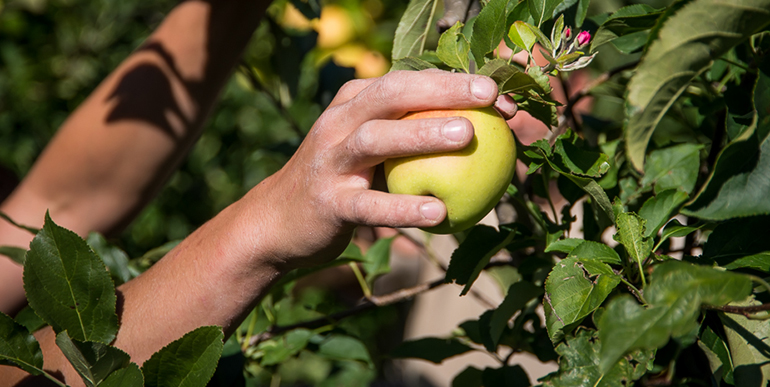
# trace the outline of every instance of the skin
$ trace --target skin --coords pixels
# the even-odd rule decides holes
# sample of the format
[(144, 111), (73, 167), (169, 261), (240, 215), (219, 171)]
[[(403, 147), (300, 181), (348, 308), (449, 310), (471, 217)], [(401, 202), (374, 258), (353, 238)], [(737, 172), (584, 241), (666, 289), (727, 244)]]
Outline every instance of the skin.
[(388, 160), (384, 163), (389, 192), (406, 194), (431, 195), (441, 199), (446, 205), (448, 214), (445, 220), (439, 226), (425, 229), (430, 232), (442, 234), (459, 232), (472, 226), (484, 217), (499, 201), (512, 179), (516, 158), (516, 150), (514, 138), (504, 119), (492, 108), (458, 111), (446, 110), (417, 112), (402, 118), (409, 119), (461, 116), (471, 121), (475, 128), (474, 139), (469, 146), (460, 151), (443, 154), (424, 155)]
[[(394, 72), (383, 77), (349, 82), (343, 87), (286, 166), (199, 228), (150, 270), (118, 288), (121, 327), (114, 345), (124, 350), (140, 365), (153, 353), (190, 330), (205, 325), (220, 325), (230, 334), (277, 279), (293, 268), (314, 265), (335, 258), (348, 242), (356, 225), (403, 227), (430, 227), (442, 221), (447, 212), (442, 202), (436, 198), (391, 194), (371, 189), (375, 167), (387, 158), (457, 150), (466, 146), (474, 135), (470, 121), (459, 119), (461, 129), (452, 137), (443, 136), (443, 127), (457, 118), (398, 121), (408, 111), (435, 109), (462, 109), (493, 105), (498, 96), (495, 84), (486, 77), (436, 71)], [(198, 137), (203, 123), (267, 4), (243, 0), (185, 1), (173, 10), (147, 42), (114, 71), (67, 120), (26, 177), (0, 208), (22, 224), (41, 227), (47, 208), (56, 222), (83, 236), (92, 230), (108, 234), (120, 231), (162, 185)], [(0, 310), (13, 315), (24, 303), (21, 267), (0, 256)], [(83, 383), (55, 345), (53, 331), (44, 329), (36, 333), (46, 360), (46, 369), (73, 387)], [(27, 246), (33, 236), (0, 220), (0, 245)], [(22, 382), (37, 386), (46, 384), (13, 367), (0, 366), (0, 380), (10, 385)], [(496, 106), (509, 119), (516, 111), (510, 98), (500, 98)]]

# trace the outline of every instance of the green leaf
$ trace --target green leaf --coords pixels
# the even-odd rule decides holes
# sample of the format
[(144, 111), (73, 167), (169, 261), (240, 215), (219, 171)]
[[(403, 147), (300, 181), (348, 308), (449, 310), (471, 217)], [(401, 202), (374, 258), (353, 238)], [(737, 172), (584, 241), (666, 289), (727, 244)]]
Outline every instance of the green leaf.
[(510, 0), (489, 0), (479, 14), (473, 26), (473, 32), (470, 39), (471, 50), (477, 65), (480, 69), (485, 63), (485, 59), (486, 54), (492, 52), (502, 41), (506, 31), (506, 10)]
[[(535, 36), (538, 42), (549, 52), (553, 51), (553, 46), (548, 38), (539, 28), (529, 24), (526, 25)], [(530, 68), (537, 67), (534, 66)]]
[(12, 246), (0, 246), (0, 255), (6, 256), (17, 263), (24, 265), (25, 261), (25, 258), (27, 250), (23, 248)]
[(564, 342), (559, 344), (555, 349), (559, 356), (559, 370), (546, 376), (543, 387), (603, 387), (630, 386), (648, 371), (652, 369), (654, 356), (654, 352), (637, 350), (618, 360), (606, 374), (602, 373), (599, 366), (601, 342), (596, 332), (591, 330), (580, 329), (574, 336), (568, 336)]
[(26, 306), (15, 315), (15, 321), (23, 326), (31, 332), (34, 332), (47, 325), (34, 311), (30, 306)]
[(24, 270), (24, 285), (29, 304), (42, 319), (52, 326), (55, 332), (69, 331), (70, 336), (78, 340), (110, 343), (115, 337), (118, 327), (115, 288), (102, 260), (96, 256), (83, 239), (74, 233), (55, 224), (47, 214), (44, 227), (31, 242)]
[(575, 25), (578, 29), (582, 26), (587, 14), (590, 2), (590, 0), (578, 0), (578, 4), (577, 11), (575, 17)]
[(442, 363), (446, 359), (474, 350), (471, 347), (461, 342), (455, 338), (448, 338), (444, 339), (440, 338), (430, 337), (404, 342), (389, 355), (394, 358), (414, 358), (423, 359), (438, 364)]
[(449, 67), (463, 70), (467, 73), (470, 73), (469, 64), (470, 43), (462, 33), (461, 31), (463, 24), (458, 22), (442, 34), (439, 40), (438, 47), (436, 52), (438, 57)]
[(406, 57), (394, 61), (391, 67), (390, 71), (397, 71), (401, 70), (406, 71), (419, 71), (429, 69), (433, 69), (438, 68), (431, 63), (419, 58), (413, 57)]
[(259, 364), (264, 367), (279, 364), (284, 362), (298, 353), (305, 348), (313, 334), (309, 329), (295, 329), (277, 338), (261, 342), (257, 347), (258, 353), (262, 353), (262, 357)]
[(128, 265), (129, 261), (129, 257), (124, 251), (117, 247), (108, 243), (106, 239), (98, 233), (92, 232), (87, 237), (86, 242), (101, 259), (107, 267), (117, 286), (130, 280), (132, 276)]
[(639, 216), (644, 219), (646, 224), (644, 236), (646, 238), (656, 235), (659, 230), (671, 217), (687, 199), (688, 195), (684, 192), (677, 189), (670, 189), (661, 192), (647, 200), (639, 211)]
[(501, 59), (493, 59), (485, 64), (476, 74), (490, 76), (498, 85), (499, 94), (507, 94), (511, 93), (520, 94), (526, 94), (528, 91), (533, 90), (539, 93), (546, 93), (533, 78), (505, 60)]
[[(564, 16), (562, 13), (559, 17), (554, 24), (551, 31), (550, 40), (554, 46), (553, 49), (554, 52), (557, 52), (562, 44), (564, 27)], [(561, 4), (564, 5), (564, 3)]]
[(9, 316), (0, 312), (0, 364), (16, 366), (33, 375), (38, 375), (42, 373), (43, 363), (43, 354), (37, 341), (31, 333), (24, 327), (16, 322)]
[(723, 379), (730, 384), (734, 384), (733, 377), (733, 364), (729, 349), (725, 341), (714, 332), (711, 328), (707, 326), (701, 335), (697, 343), (707, 356), (712, 373), (716, 380)]
[(512, 241), (516, 234), (515, 230), (503, 229), (499, 232), (490, 226), (480, 225), (476, 225), (470, 231), (465, 239), (453, 253), (446, 274), (446, 282), (454, 282), (460, 285), (466, 285), (460, 295), (465, 295), (478, 277), (480, 273), (494, 255)]
[(747, 276), (674, 260), (670, 260), (655, 266), (649, 285), (644, 289), (644, 295), (650, 307), (645, 309), (629, 295), (623, 295), (615, 298), (609, 302), (597, 325), (601, 342), (611, 342), (612, 345), (601, 346), (600, 370), (609, 370), (618, 359), (630, 350), (644, 348), (650, 349), (662, 347), (668, 342), (669, 337), (679, 338), (687, 335), (697, 327), (697, 318), (700, 313), (702, 304), (721, 306), (730, 302), (746, 298), (752, 290), (751, 280)]
[(206, 386), (215, 370), (223, 348), (223, 333), (221, 328), (216, 326), (205, 326), (196, 329), (186, 334), (181, 338), (171, 343), (154, 354), (142, 366), (146, 387), (163, 387), (178, 386), (183, 387)]
[(645, 152), (653, 131), (669, 108), (695, 77), (709, 68), (711, 62), (748, 37), (770, 23), (770, 0), (737, 0), (726, 2), (719, 0), (694, 0), (686, 4), (665, 22), (649, 48), (628, 85), (626, 109), (627, 122), (625, 134), (628, 158), (636, 169), (643, 170)]
[(429, 32), (433, 29), (433, 20), (436, 16), (436, 12), (438, 5), (438, 1), (434, 0), (410, 0), (409, 4), (400, 21), (396, 30), (393, 44), (392, 59), (394, 62), (400, 59), (412, 56), (420, 56), (424, 51)]
[(511, 26), (509, 30), (508, 37), (515, 45), (517, 47), (530, 53), (534, 44), (537, 40), (536, 36), (525, 21), (515, 21)]
[(597, 242), (585, 240), (574, 249), (569, 252), (567, 258), (576, 258), (584, 261), (587, 260), (595, 260), (610, 264), (622, 264), (621, 260), (617, 252), (605, 244)]
[(131, 363), (126, 367), (111, 373), (98, 387), (144, 387), (144, 378), (140, 369), (135, 363)]
[(544, 307), (548, 334), (553, 343), (559, 342), (574, 324), (579, 322), (599, 307), (612, 290), (620, 283), (620, 277), (614, 273), (610, 267), (603, 263), (591, 260), (583, 260), (576, 258), (566, 258), (554, 266), (545, 283)]
[[(766, 386), (770, 381), (770, 324), (765, 320), (752, 320), (741, 315), (720, 313), (720, 318), (723, 322), (733, 364), (735, 386)], [(731, 305), (737, 306), (748, 306), (762, 304), (752, 298)]]
[(389, 273), (391, 269), (389, 265), (390, 259), (390, 250), (394, 237), (390, 238), (383, 238), (376, 241), (369, 249), (366, 254), (362, 263), (362, 267), (366, 273), (366, 280), (370, 287), (379, 276)]
[(750, 268), (766, 272), (770, 272), (770, 252), (765, 252), (756, 254), (740, 258), (733, 261), (723, 266), (729, 270), (733, 270), (741, 268)]
[(479, 369), (472, 366), (468, 366), (460, 373), (456, 375), (452, 382), (452, 387), (483, 387), (483, 371)]
[(641, 181), (642, 186), (650, 186), (654, 184), (656, 194), (669, 189), (680, 189), (688, 194), (694, 189), (697, 179), (700, 166), (700, 160), (699, 153), (702, 148), (702, 145), (692, 144), (682, 144), (651, 152), (644, 166), (644, 176)]
[(569, 140), (573, 132), (569, 132), (563, 136), (560, 136), (554, 144), (553, 154), (560, 156), (554, 159), (558, 162), (561, 161), (560, 170), (567, 171), (575, 175), (599, 178), (609, 169), (608, 156), (600, 152), (589, 151), (582, 147), (576, 145)]
[(673, 237), (683, 237), (702, 228), (705, 224), (695, 227), (696, 226), (687, 226), (683, 225), (676, 219), (674, 219), (665, 226), (661, 234), (661, 238), (658, 244), (662, 243), (666, 240)]
[(343, 359), (356, 360), (366, 362), (370, 362), (371, 360), (370, 356), (364, 344), (359, 340), (353, 337), (335, 334), (326, 337), (319, 345), (318, 355), (333, 359)]
[(576, 238), (568, 238), (566, 239), (560, 239), (553, 242), (547, 245), (544, 252), (551, 252), (556, 251), (565, 253), (569, 253), (575, 248), (586, 241), (585, 240)]
[(126, 353), (119, 349), (102, 343), (77, 341), (70, 338), (67, 331), (63, 331), (56, 336), (56, 344), (81, 377), (86, 386), (91, 387), (95, 387), (103, 381), (114, 371), (127, 367), (130, 362), (130, 356)]
[(24, 230), (33, 234), (37, 234), (40, 230), (36, 228), (23, 225), (20, 224), (14, 221), (13, 219), (3, 212), (0, 211), (0, 219), (2, 219), (8, 222), (14, 226), (20, 229)]
[(556, 8), (561, 2), (563, 0), (527, 0), (527, 1), (531, 15), (534, 20), (534, 24), (539, 27), (544, 22), (549, 20), (553, 17), (553, 13)]
[(549, 130), (553, 127), (558, 125), (558, 114), (556, 106), (529, 98), (514, 98), (517, 103), (519, 110), (526, 112), (534, 118), (542, 122)]
[(521, 366), (517, 365), (511, 366), (506, 365), (500, 368), (492, 368), (488, 367), (483, 370), (482, 377), (483, 387), (507, 387), (512, 386), (523, 387), (527, 387), (531, 386), (528, 376)]
[(490, 334), (492, 342), (495, 347), (499, 342), (501, 337), (509, 321), (516, 312), (526, 307), (528, 303), (543, 294), (543, 288), (527, 281), (521, 281), (511, 285), (504, 300), (493, 312), (490, 321)]
[(646, 220), (633, 213), (622, 213), (617, 216), (616, 222), (618, 231), (613, 238), (624, 246), (629, 255), (640, 267), (652, 251), (652, 239), (645, 237), (646, 233), (645, 228)]
[(657, 11), (653, 8), (644, 4), (636, 4), (624, 7), (613, 13), (598, 29), (591, 43), (591, 48), (589, 52), (594, 52), (599, 46), (612, 41), (620, 37), (643, 31), (648, 30), (654, 27), (663, 12)]

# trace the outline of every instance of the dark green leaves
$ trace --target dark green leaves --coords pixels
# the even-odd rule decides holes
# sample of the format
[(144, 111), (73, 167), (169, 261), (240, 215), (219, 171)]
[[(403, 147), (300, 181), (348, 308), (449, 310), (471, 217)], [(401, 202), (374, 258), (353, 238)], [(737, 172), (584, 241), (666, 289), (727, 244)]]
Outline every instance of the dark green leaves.
[(223, 345), (223, 334), (221, 328), (214, 326), (207, 326), (193, 330), (154, 354), (143, 364), (142, 369), (147, 387), (164, 387), (177, 386), (182, 387), (205, 386), (213, 374), (222, 351)]
[(648, 30), (655, 26), (662, 12), (643, 4), (635, 4), (620, 9), (611, 15), (600, 27), (597, 31), (591, 43), (591, 52), (595, 51), (599, 46), (624, 36)]
[(510, 0), (489, 0), (481, 11), (473, 25), (473, 32), (471, 36), (471, 49), (478, 68), (484, 67), (486, 54), (491, 52), (500, 44), (506, 32), (506, 10)]
[(58, 226), (47, 215), (44, 227), (32, 241), (25, 265), (24, 284), (30, 306), (57, 332), (68, 331), (72, 338), (83, 341), (110, 343), (115, 337), (118, 327), (116, 308), (115, 288), (102, 260), (97, 257), (83, 240), (74, 233)]
[(105, 344), (93, 342), (81, 342), (70, 338), (67, 331), (63, 331), (57, 335), (56, 340), (57, 345), (81, 377), (87, 387), (95, 387), (101, 383), (114, 371), (127, 367), (130, 363), (130, 359), (129, 355), (117, 348)]
[(362, 266), (366, 273), (366, 280), (369, 286), (373, 286), (375, 279), (382, 275), (390, 272), (390, 250), (393, 238), (383, 238), (376, 241), (368, 250), (362, 262)]
[(279, 337), (269, 340), (261, 342), (256, 349), (261, 354), (260, 365), (267, 366), (279, 364), (294, 356), (306, 346), (313, 335), (312, 331), (305, 329), (295, 329)]
[(425, 338), (417, 340), (409, 341), (403, 343), (390, 354), (395, 358), (417, 358), (426, 360), (434, 363), (439, 364), (444, 360), (473, 350), (471, 347), (461, 342), (455, 338), (449, 338), (445, 339), (439, 338)]
[(680, 337), (689, 333), (696, 327), (696, 319), (703, 304), (721, 306), (733, 301), (742, 300), (751, 292), (752, 284), (748, 277), (733, 273), (720, 271), (709, 267), (694, 265), (678, 261), (668, 261), (655, 267), (649, 286), (645, 290), (644, 295), (649, 305), (648, 309), (643, 307), (629, 295), (617, 297), (610, 302), (598, 322), (599, 336), (602, 342), (613, 345), (602, 345), (600, 368), (603, 372), (608, 371), (623, 354), (633, 349), (645, 348), (652, 349), (664, 346), (670, 337)]
[(476, 225), (468, 234), (466, 238), (452, 254), (451, 261), (446, 273), (446, 282), (452, 282), (453, 281), (461, 285), (465, 285), (461, 295), (465, 295), (478, 277), (484, 267), (488, 264), (491, 257), (512, 241), (516, 234), (515, 230), (503, 229), (499, 232), (491, 227), (483, 225)]
[(642, 171), (646, 147), (653, 131), (676, 98), (681, 94), (693, 78), (707, 69), (713, 60), (770, 22), (770, 0), (738, 0), (727, 2), (716, 0), (693, 0), (668, 19), (658, 33), (658, 39), (651, 44), (629, 84), (626, 105), (626, 114), (628, 121), (626, 128), (626, 141), (628, 157), (635, 168)]
[(416, 57), (421, 55), (425, 49), (425, 44), (428, 38), (428, 34), (433, 28), (433, 21), (436, 16), (436, 12), (438, 5), (437, 0), (411, 0), (397, 27), (393, 44), (392, 57), (393, 61), (408, 57)]
[(15, 322), (12, 318), (0, 312), (0, 364), (9, 365), (15, 365), (29, 373), (35, 375), (39, 375), (43, 367), (43, 356), (37, 341), (27, 329)]

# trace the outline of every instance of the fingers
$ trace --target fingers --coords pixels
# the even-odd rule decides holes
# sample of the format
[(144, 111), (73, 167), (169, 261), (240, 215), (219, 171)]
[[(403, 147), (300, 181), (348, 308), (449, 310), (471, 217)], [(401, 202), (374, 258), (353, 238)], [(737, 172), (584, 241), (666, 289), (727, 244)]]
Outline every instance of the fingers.
[(340, 155), (340, 165), (347, 166), (347, 170), (355, 170), (374, 166), (389, 158), (431, 153), (451, 151), (461, 149), (467, 145), (473, 137), (473, 126), (467, 119), (459, 117), (404, 120), (375, 120), (366, 122), (353, 132), (339, 145), (345, 148), (335, 154)]
[(438, 109), (458, 109), (491, 106), (497, 97), (497, 86), (490, 78), (476, 75), (460, 74), (437, 70), (415, 71), (398, 71), (392, 72), (378, 79), (345, 104), (345, 115), (358, 125), (372, 119), (391, 119), (400, 117), (411, 111)]
[(354, 224), (361, 225), (395, 227), (429, 227), (439, 224), (446, 217), (446, 208), (442, 202), (434, 197), (390, 194), (371, 190), (355, 190), (340, 196), (338, 208), (338, 214), (344, 221)]
[(517, 112), (518, 108), (513, 98), (506, 94), (499, 96), (496, 101), (494, 106), (503, 117), (506, 121), (513, 118)]
[(333, 107), (343, 103), (347, 102), (351, 99), (357, 95), (364, 89), (373, 83), (378, 79), (376, 78), (369, 78), (365, 79), (355, 79), (347, 82), (341, 87), (328, 107)]

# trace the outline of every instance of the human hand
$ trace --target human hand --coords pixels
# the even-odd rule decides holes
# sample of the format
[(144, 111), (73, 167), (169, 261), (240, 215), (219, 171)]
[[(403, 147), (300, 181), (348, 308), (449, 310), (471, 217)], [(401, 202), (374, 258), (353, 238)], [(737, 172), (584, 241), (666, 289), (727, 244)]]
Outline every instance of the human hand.
[(434, 70), (417, 72), (392, 72), (380, 78), (352, 81), (343, 86), (329, 107), (320, 117), (296, 153), (283, 169), (254, 188), (242, 201), (248, 205), (269, 206), (269, 212), (261, 211), (261, 216), (268, 219), (256, 233), (271, 233), (269, 254), (287, 269), (320, 263), (335, 258), (347, 244), (356, 225), (399, 227), (429, 227), (439, 224), (446, 216), (446, 208), (440, 200), (426, 196), (395, 195), (371, 189), (376, 166), (389, 158), (420, 154), (453, 151), (466, 147), (474, 135), (471, 123), (465, 118), (441, 118), (414, 120), (397, 120), (408, 112), (433, 109), (462, 109), (489, 106), (495, 102), (504, 117), (509, 118), (515, 114), (516, 106), (508, 96), (497, 99), (497, 86), (487, 77)]

